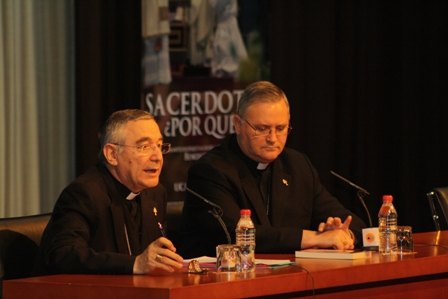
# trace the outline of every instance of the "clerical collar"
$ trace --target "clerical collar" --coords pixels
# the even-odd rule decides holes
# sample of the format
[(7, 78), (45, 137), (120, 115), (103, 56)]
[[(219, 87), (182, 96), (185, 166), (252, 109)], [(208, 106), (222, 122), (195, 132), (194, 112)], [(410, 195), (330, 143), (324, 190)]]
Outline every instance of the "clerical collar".
[(130, 191), (127, 187), (120, 182), (114, 177), (106, 166), (102, 163), (98, 163), (97, 166), (99, 171), (103, 173), (105, 177), (107, 184), (115, 187), (114, 195), (113, 197), (121, 200), (123, 199), (127, 199), (128, 201), (132, 200), (141, 193), (134, 193)]
[(257, 168), (259, 170), (265, 170), (269, 165), (269, 163), (258, 163)]
[(236, 135), (230, 135), (230, 148), (236, 152), (242, 159), (242, 160), (246, 162), (249, 168), (253, 174), (257, 175), (257, 174), (260, 170), (264, 170), (271, 164), (267, 163), (260, 163), (253, 160), (248, 157), (241, 149), (236, 138)]
[(128, 196), (125, 198), (128, 200), (132, 200), (140, 194), (141, 193), (136, 193), (130, 192)]

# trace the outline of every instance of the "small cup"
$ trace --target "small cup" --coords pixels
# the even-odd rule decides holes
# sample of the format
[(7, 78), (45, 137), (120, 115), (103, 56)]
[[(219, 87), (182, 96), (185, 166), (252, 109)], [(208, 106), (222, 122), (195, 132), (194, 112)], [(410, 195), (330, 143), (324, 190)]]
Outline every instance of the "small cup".
[(402, 255), (406, 255), (413, 254), (414, 252), (414, 246), (412, 232), (412, 227), (410, 226), (398, 226), (397, 229), (397, 253)]
[(216, 266), (218, 272), (239, 272), (241, 269), (241, 259), (240, 250), (238, 246), (233, 244), (221, 244), (216, 247), (216, 253), (217, 257)]

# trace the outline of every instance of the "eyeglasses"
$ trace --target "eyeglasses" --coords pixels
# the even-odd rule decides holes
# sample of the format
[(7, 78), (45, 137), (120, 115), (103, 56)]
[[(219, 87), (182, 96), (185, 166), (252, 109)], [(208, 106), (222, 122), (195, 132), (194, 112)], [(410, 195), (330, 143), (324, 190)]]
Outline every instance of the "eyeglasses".
[(257, 137), (262, 136), (266, 136), (270, 135), (273, 130), (275, 130), (275, 134), (278, 136), (288, 135), (291, 131), (292, 127), (288, 125), (282, 125), (276, 126), (273, 128), (269, 126), (259, 125), (261, 126), (255, 126), (253, 125), (245, 119), (241, 117), (240, 118), (240, 119), (247, 123), (253, 130), (254, 131), (254, 135), (253, 136)]
[(150, 144), (136, 145), (137, 146), (132, 145), (128, 145), (116, 143), (111, 143), (118, 146), (136, 148), (137, 151), (143, 154), (150, 154), (150, 153), (155, 151), (156, 150), (160, 150), (162, 154), (166, 154), (170, 152), (171, 148), (171, 144), (169, 143), (154, 144)]

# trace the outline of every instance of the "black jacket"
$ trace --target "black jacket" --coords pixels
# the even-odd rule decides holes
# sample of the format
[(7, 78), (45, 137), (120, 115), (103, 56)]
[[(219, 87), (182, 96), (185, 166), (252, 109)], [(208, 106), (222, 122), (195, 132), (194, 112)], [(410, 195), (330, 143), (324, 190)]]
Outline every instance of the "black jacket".
[[(343, 220), (349, 215), (354, 216), (350, 228), (355, 232), (359, 247), (362, 242), (361, 229), (365, 227), (364, 222), (341, 204), (338, 200), (329, 193), (321, 183), (317, 173), (310, 161), (305, 155), (287, 147), (271, 165), (272, 169), (271, 196), (268, 216), (266, 204), (261, 198), (256, 179), (255, 169), (257, 163), (248, 159), (242, 152), (237, 143), (235, 135), (231, 135), (224, 142), (207, 153), (191, 166), (188, 173), (187, 187), (221, 207), (223, 211), (223, 219), (234, 243), (235, 229), (239, 216), (240, 209), (247, 208), (252, 210), (252, 218), (256, 227), (256, 252), (274, 253), (285, 252), (291, 253), (300, 248), (303, 229), (316, 230), (319, 223), (325, 222), (328, 216), (338, 216)], [(217, 220), (208, 212), (211, 207), (192, 194), (187, 192), (183, 213), (183, 241), (180, 245), (180, 253), (186, 258), (207, 255), (215, 256), (215, 246), (227, 242), (222, 228)]]
[[(114, 179), (106, 168), (102, 166), (98, 166), (91, 169), (77, 179), (64, 189), (56, 203), (50, 220), (44, 232), (36, 262), (35, 274), (70, 273), (116, 273), (128, 274), (132, 273), (135, 256), (142, 252), (134, 252), (130, 254), (125, 231), (124, 203), (126, 197), (130, 192), (127, 188)], [(156, 221), (164, 222), (166, 210), (166, 190), (160, 185), (140, 193), (142, 228), (141, 244), (142, 250), (161, 235)], [(158, 211), (155, 217), (154, 207)]]

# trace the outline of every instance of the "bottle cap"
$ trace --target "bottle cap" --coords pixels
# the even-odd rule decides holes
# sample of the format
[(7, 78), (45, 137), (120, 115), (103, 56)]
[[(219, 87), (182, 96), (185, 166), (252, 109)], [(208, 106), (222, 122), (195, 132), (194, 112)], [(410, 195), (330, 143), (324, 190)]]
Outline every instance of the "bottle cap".
[(251, 210), (249, 209), (242, 209), (241, 208), (240, 213), (241, 216), (245, 215), (246, 216), (250, 216), (251, 214)]
[(393, 200), (393, 196), (391, 195), (383, 195), (383, 202), (392, 202)]

